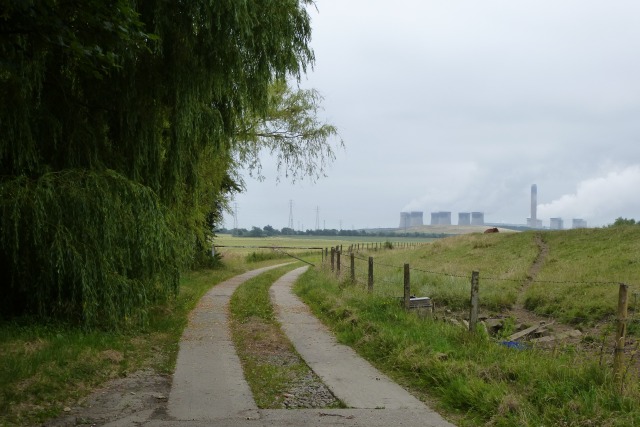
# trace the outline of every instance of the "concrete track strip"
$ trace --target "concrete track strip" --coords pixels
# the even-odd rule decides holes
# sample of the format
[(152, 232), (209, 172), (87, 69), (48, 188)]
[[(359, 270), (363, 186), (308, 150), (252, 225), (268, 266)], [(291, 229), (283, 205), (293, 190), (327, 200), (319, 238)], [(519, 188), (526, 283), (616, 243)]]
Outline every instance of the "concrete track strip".
[(423, 403), (376, 369), (347, 346), (339, 344), (331, 332), (311, 313), (309, 309), (292, 291), (292, 286), (295, 281), (308, 267), (302, 267), (286, 274), (271, 286), (271, 297), (283, 330), (306, 362), (331, 390), (340, 399), (350, 408), (369, 409), (381, 408), (419, 413), (423, 426), (453, 426)]
[(182, 335), (168, 406), (168, 414), (173, 418), (179, 420), (211, 420), (239, 416), (247, 418), (257, 417), (257, 408), (249, 387), (244, 378), (243, 371), (232, 340), (228, 324), (228, 304), (232, 295), (238, 286), (250, 279), (266, 271), (285, 265), (281, 264), (251, 271), (234, 277), (215, 286), (203, 296), (190, 316), (189, 323)]

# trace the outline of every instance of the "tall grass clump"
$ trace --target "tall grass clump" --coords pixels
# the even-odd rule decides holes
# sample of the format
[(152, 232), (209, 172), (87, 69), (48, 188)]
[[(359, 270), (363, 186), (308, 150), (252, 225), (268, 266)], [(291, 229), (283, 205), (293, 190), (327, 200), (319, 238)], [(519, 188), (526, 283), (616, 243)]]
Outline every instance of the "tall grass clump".
[(287, 255), (281, 253), (275, 252), (255, 252), (255, 251), (246, 255), (245, 260), (249, 263), (254, 263), (269, 260), (280, 259), (287, 258)]
[(340, 341), (355, 348), (361, 355), (417, 394), (434, 401), (437, 408), (462, 419), (461, 424), (502, 426), (525, 425), (596, 425), (629, 426), (640, 422), (640, 394), (637, 383), (632, 382), (622, 394), (611, 378), (611, 370), (586, 355), (569, 348), (559, 348), (553, 355), (536, 349), (516, 350), (501, 345), (481, 335), (471, 335), (466, 330), (443, 322), (420, 318), (414, 314), (405, 312), (396, 298), (368, 293), (360, 286), (346, 286), (321, 271), (310, 269), (296, 285), (296, 291), (322, 320), (330, 325)]

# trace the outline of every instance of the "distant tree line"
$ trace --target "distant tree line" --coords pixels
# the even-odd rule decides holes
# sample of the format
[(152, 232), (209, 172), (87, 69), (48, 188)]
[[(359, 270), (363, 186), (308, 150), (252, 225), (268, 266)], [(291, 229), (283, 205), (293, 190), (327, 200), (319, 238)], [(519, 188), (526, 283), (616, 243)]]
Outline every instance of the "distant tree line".
[(340, 230), (335, 229), (297, 230), (287, 227), (278, 230), (268, 224), (262, 228), (254, 226), (249, 230), (245, 228), (240, 228), (228, 229), (224, 228), (217, 230), (217, 233), (230, 234), (236, 237), (255, 237), (288, 236), (346, 236), (381, 237), (401, 237), (424, 238), (442, 238), (450, 236), (452, 234), (440, 233), (402, 232), (391, 231), (387, 230), (382, 231), (368, 230), (348, 230), (344, 229)]
[(640, 225), (640, 221), (636, 221), (636, 220), (631, 218), (631, 219), (619, 217), (614, 221), (614, 223), (609, 225), (609, 227), (627, 226), (632, 225)]

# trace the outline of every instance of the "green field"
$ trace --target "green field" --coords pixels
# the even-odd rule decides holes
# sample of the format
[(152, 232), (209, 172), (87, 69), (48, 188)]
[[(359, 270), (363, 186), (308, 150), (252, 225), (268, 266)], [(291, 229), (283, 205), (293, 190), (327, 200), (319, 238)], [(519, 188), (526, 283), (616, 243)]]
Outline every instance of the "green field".
[[(342, 342), (354, 347), (364, 357), (448, 415), (460, 426), (640, 426), (640, 400), (638, 350), (639, 322), (637, 296), (640, 289), (640, 227), (622, 228), (465, 235), (443, 239), (417, 249), (357, 253), (356, 258), (356, 283), (352, 284), (348, 268), (339, 276), (326, 265), (321, 269), (310, 270), (296, 286), (297, 292), (332, 329)], [(474, 334), (449, 322), (450, 318), (468, 314), (471, 274), (473, 270), (480, 271), (480, 306), (484, 315), (503, 316), (512, 329), (516, 322), (511, 316), (528, 308), (541, 315), (554, 317), (557, 329), (566, 324), (583, 331), (578, 339), (556, 341), (550, 346), (530, 346), (517, 350), (500, 345), (501, 339), (479, 332)], [(628, 283), (631, 299), (629, 305), (628, 329), (621, 382), (614, 380), (612, 366), (618, 282)], [(402, 309), (399, 299), (403, 291), (403, 266), (407, 262), (410, 266), (412, 293), (433, 298), (436, 303), (435, 317), (423, 319)], [(374, 260), (374, 291), (367, 292), (367, 261), (370, 255)]]
[[(488, 312), (498, 312), (512, 308), (518, 303), (539, 314), (557, 317), (566, 322), (578, 323), (600, 321), (616, 313), (619, 282), (630, 285), (630, 311), (634, 317), (639, 309), (637, 298), (640, 288), (640, 226), (628, 229), (623, 228), (488, 234), (478, 233), (440, 239), (430, 244), (407, 250), (364, 252), (356, 254), (356, 278), (362, 284), (366, 283), (368, 270), (368, 257), (372, 256), (374, 260), (375, 292), (381, 295), (398, 296), (402, 295), (404, 263), (410, 264), (412, 293), (433, 297), (442, 305), (456, 310), (468, 306), (471, 273), (475, 270), (480, 272), (480, 303)], [(530, 270), (541, 250), (537, 238), (546, 246), (546, 253), (540, 260), (539, 269), (534, 273)]]
[(308, 262), (316, 263), (322, 259), (322, 253), (320, 248), (328, 250), (332, 247), (342, 247), (345, 252), (350, 245), (356, 245), (382, 248), (387, 241), (398, 246), (405, 246), (413, 248), (438, 240), (433, 238), (392, 238), (351, 236), (329, 237), (307, 236), (280, 236), (256, 238), (246, 237), (235, 237), (228, 234), (218, 234), (215, 239), (216, 251), (225, 259), (243, 260), (249, 262), (271, 259), (288, 259), (292, 255)]

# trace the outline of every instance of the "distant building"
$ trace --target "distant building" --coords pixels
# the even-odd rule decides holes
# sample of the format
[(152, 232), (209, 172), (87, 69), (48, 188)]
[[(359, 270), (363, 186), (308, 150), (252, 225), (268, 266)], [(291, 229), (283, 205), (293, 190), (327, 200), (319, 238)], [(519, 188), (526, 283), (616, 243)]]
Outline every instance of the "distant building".
[(533, 220), (531, 218), (527, 218), (527, 227), (539, 229), (542, 228), (542, 220), (537, 219)]
[(413, 226), (422, 226), (423, 224), (423, 212), (419, 211), (412, 211), (410, 214), (410, 225)]
[(419, 226), (423, 226), (423, 212), (419, 211), (415, 211), (411, 212), (400, 212), (400, 223), (399, 228), (404, 229), (411, 227)]
[(449, 211), (441, 211), (439, 212), (432, 212), (431, 215), (431, 225), (451, 225), (451, 212)]
[(538, 185), (534, 184), (531, 187), (531, 216), (530, 216), (532, 225), (533, 224), (537, 224), (537, 186)]
[(550, 229), (555, 230), (559, 230), (563, 229), (563, 222), (562, 218), (550, 218)]
[(458, 225), (467, 226), (467, 225), (471, 225), (471, 213), (467, 212), (459, 212), (458, 215)]
[(485, 223), (484, 217), (484, 213), (482, 212), (471, 212), (471, 225), (484, 225)]
[(537, 219), (537, 184), (532, 184), (531, 188), (530, 211), (531, 215), (530, 218), (527, 218), (527, 226), (531, 228), (542, 228), (542, 221)]
[(405, 229), (409, 227), (410, 227), (410, 213), (406, 212), (401, 212), (400, 215), (400, 223), (399, 228), (401, 229)]
[(586, 220), (582, 219), (575, 218), (573, 219), (572, 220), (572, 227), (573, 229), (582, 228), (587, 228), (587, 224)]

